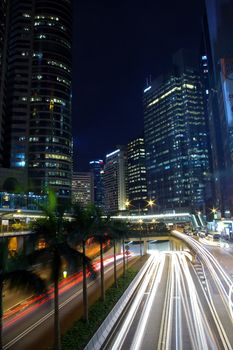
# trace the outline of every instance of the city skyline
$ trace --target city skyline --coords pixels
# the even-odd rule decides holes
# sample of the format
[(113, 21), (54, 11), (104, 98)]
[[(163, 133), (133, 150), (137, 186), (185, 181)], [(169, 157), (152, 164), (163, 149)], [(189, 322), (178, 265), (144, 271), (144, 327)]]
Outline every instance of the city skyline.
[(181, 47), (199, 50), (200, 46), (202, 27), (201, 23), (204, 12), (204, 1), (179, 1), (178, 5), (170, 1), (166, 5), (161, 1), (157, 2), (149, 1), (145, 5), (141, 3), (128, 1), (120, 2), (116, 5), (105, 2), (98, 4), (91, 0), (79, 4), (75, 3), (74, 10), (75, 15), (74, 22), (73, 51), (74, 55), (73, 72), (73, 111), (74, 163), (75, 169), (87, 171), (89, 161), (103, 156), (118, 144), (126, 144), (132, 139), (139, 136), (143, 133), (143, 116), (142, 97), (147, 78), (151, 75), (153, 79), (165, 71), (167, 66), (171, 64), (171, 55)]

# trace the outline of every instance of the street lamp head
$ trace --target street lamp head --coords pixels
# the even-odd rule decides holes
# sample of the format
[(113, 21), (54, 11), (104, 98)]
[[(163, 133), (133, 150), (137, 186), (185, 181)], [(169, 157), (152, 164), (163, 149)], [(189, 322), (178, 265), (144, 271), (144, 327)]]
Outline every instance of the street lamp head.
[(149, 201), (148, 199), (148, 204), (151, 208), (154, 204), (155, 206), (155, 201), (151, 199)]
[(214, 215), (217, 211), (217, 208), (214, 208), (214, 206), (211, 210), (211, 211)]
[(130, 201), (128, 200), (125, 201), (125, 206), (128, 207), (130, 206)]

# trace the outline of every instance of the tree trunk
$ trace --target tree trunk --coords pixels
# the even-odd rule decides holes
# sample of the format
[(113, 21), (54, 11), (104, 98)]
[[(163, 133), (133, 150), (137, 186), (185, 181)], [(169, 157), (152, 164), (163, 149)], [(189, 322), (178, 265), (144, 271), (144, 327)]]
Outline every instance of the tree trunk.
[(88, 311), (88, 303), (87, 286), (87, 282), (86, 269), (85, 252), (85, 242), (83, 239), (82, 243), (83, 259), (83, 294), (83, 317), (85, 322), (87, 323), (89, 322)]
[(114, 246), (114, 282), (115, 288), (118, 288), (117, 277), (117, 271), (116, 256), (116, 241), (115, 239), (113, 240)]
[(61, 336), (60, 331), (59, 312), (59, 282), (57, 277), (54, 282), (54, 338), (55, 336), (54, 342), (54, 346), (55, 350), (61, 350)]
[(125, 246), (124, 237), (122, 241), (123, 247), (123, 277), (127, 276), (126, 275), (126, 271), (125, 256)]
[(101, 266), (101, 297), (102, 301), (105, 301), (105, 292), (104, 277), (104, 271), (103, 256), (103, 244), (104, 243), (100, 242), (100, 250)]
[(2, 336), (3, 334), (3, 283), (4, 282), (0, 281), (0, 350), (4, 349), (3, 348)]
[(140, 257), (142, 257), (142, 233), (140, 229)]
[(59, 273), (60, 259), (59, 255), (57, 251), (55, 251), (54, 254), (54, 349), (57, 350), (61, 350), (61, 335), (59, 317)]

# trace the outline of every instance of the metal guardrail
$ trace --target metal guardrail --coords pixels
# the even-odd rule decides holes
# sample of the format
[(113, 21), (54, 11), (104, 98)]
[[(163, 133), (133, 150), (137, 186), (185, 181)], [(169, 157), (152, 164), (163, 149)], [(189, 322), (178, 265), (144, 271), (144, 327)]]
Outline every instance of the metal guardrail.
[(6, 238), (8, 237), (21, 236), (25, 236), (33, 234), (32, 231), (9, 231), (7, 232), (0, 232), (0, 237)]
[(145, 265), (143, 266), (134, 279), (130, 284), (119, 300), (98, 329), (94, 335), (90, 340), (84, 349), (85, 350), (100, 350), (106, 340), (116, 324), (119, 318), (126, 306), (132, 296), (140, 283), (150, 265), (151, 261), (154, 258), (151, 256), (147, 261)]

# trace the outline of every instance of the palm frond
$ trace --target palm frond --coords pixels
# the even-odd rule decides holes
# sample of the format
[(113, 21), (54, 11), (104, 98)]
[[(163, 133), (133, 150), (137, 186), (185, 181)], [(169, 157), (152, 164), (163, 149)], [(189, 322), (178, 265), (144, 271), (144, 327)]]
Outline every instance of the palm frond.
[(29, 290), (37, 294), (41, 294), (46, 292), (46, 285), (44, 281), (36, 274), (30, 271), (22, 269), (18, 269), (13, 271), (4, 273), (0, 275), (0, 280), (1, 278), (3, 282), (7, 282), (8, 285), (10, 289), (14, 289), (16, 290), (20, 289)]

